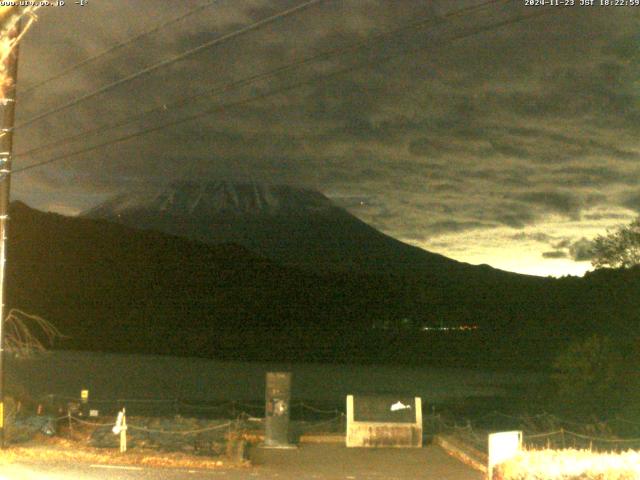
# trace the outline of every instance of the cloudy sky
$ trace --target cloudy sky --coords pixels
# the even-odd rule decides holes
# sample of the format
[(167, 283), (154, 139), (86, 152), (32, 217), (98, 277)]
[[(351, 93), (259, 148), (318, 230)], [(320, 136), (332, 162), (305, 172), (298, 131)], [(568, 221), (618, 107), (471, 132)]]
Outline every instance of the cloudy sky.
[[(164, 2), (156, 0), (92, 0), (83, 8), (68, 0), (65, 6), (43, 8), (21, 47), (15, 169), (56, 158), (55, 163), (15, 173), (12, 196), (40, 209), (75, 214), (119, 192), (153, 188), (177, 178), (239, 179), (292, 184), (318, 189), (358, 217), (394, 237), (456, 259), (536, 275), (582, 274), (588, 267), (588, 240), (616, 225), (630, 221), (640, 209), (640, 7), (530, 7), (524, 1), (440, 0), (321, 0), (252, 29), (246, 27), (308, 2), (301, 0), (231, 0)], [(78, 63), (166, 23), (163, 27), (77, 68)], [(137, 131), (156, 128), (149, 133), (112, 143)], [(136, 73), (166, 60), (164, 65), (135, 77)], [(168, 61), (193, 49), (198, 50), (179, 61)]]

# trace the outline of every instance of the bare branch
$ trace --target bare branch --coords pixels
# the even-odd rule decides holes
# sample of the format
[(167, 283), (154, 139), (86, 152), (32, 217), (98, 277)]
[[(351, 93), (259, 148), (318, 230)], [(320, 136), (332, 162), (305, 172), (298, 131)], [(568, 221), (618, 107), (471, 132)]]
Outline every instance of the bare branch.
[(52, 345), (56, 339), (65, 337), (52, 323), (36, 315), (28, 314), (16, 308), (10, 310), (4, 322), (5, 334), (5, 349), (9, 352), (23, 356), (28, 356), (36, 352), (42, 352)]

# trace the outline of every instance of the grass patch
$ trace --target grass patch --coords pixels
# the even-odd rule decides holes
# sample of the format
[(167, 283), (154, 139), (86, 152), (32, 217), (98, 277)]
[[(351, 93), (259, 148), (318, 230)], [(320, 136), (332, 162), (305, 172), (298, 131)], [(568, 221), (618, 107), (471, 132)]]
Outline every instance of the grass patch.
[(124, 465), (200, 469), (215, 469), (247, 466), (246, 462), (233, 462), (228, 459), (214, 459), (191, 455), (180, 452), (161, 452), (154, 450), (136, 449), (121, 453), (116, 449), (93, 448), (88, 446), (82, 440), (56, 437), (49, 438), (39, 434), (35, 439), (27, 443), (9, 447), (0, 451), (0, 465), (18, 462), (59, 462), (100, 464), (111, 465)]

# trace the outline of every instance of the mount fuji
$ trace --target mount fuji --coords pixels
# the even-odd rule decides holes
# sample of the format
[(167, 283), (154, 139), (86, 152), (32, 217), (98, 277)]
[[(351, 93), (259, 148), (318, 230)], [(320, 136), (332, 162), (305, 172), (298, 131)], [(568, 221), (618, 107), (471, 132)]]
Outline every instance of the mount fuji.
[(209, 244), (236, 243), (255, 253), (285, 265), (316, 271), (357, 271), (394, 273), (418, 273), (432, 275), (449, 274), (456, 270), (474, 268), (439, 255), (405, 244), (376, 230), (334, 203), (320, 192), (286, 185), (274, 185), (220, 181), (210, 182), (181, 181), (172, 183), (157, 192), (140, 194), (121, 194), (82, 214), (88, 218), (103, 219), (141, 229), (159, 231)]

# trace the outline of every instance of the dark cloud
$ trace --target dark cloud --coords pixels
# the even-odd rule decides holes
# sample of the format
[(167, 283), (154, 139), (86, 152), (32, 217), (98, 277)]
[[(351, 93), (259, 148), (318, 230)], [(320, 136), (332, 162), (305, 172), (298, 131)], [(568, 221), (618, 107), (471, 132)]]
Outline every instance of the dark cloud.
[(430, 235), (436, 235), (446, 233), (458, 233), (470, 230), (493, 227), (495, 225), (480, 222), (468, 221), (442, 221), (440, 222), (432, 223), (427, 225), (426, 228)]
[(459, 186), (454, 184), (455, 183), (441, 183), (439, 184), (431, 184), (429, 188), (429, 189), (435, 193), (445, 193), (458, 192), (459, 190)]
[(607, 212), (597, 212), (593, 213), (588, 213), (583, 215), (583, 220), (596, 220), (594, 221), (603, 220), (611, 221), (618, 220), (628, 220), (628, 215), (624, 214), (615, 213)]
[(556, 213), (563, 215), (571, 219), (579, 220), (582, 209), (588, 208), (602, 202), (607, 198), (603, 195), (598, 193), (584, 194), (568, 191), (550, 191), (537, 191), (513, 194), (512, 198), (529, 205), (533, 208), (541, 209), (543, 212)]
[(628, 193), (623, 196), (622, 205), (636, 212), (640, 213), (640, 192), (635, 192), (633, 193)]
[(575, 242), (571, 245), (569, 249), (569, 253), (571, 257), (574, 261), (586, 261), (590, 260), (593, 256), (593, 242), (585, 238), (581, 238), (581, 239)]
[(470, 169), (464, 171), (464, 175), (465, 179), (475, 179), (482, 180), (494, 185), (500, 185), (502, 190), (519, 189), (533, 186), (533, 179), (535, 172), (528, 168), (524, 167), (518, 170), (506, 170), (497, 166), (492, 168)]
[(439, 156), (449, 151), (455, 151), (455, 149), (444, 140), (440, 140), (436, 138), (423, 137), (422, 138), (411, 141), (409, 145), (409, 152), (414, 155), (419, 156), (425, 156), (432, 157)]
[(506, 214), (496, 218), (500, 223), (513, 228), (519, 229), (523, 228), (529, 224), (533, 223), (535, 217), (531, 214), (524, 214), (520, 215), (510, 214)]
[(567, 257), (567, 253), (563, 251), (547, 251), (542, 253), (542, 257), (544, 258), (551, 259), (565, 258)]
[(554, 249), (567, 249), (571, 246), (572, 242), (572, 240), (568, 238), (564, 238), (556, 242), (551, 243)]
[(501, 224), (508, 226), (512, 228), (521, 229), (528, 225), (533, 224), (537, 217), (533, 212), (523, 207), (518, 206), (518, 207), (510, 209), (504, 212), (496, 212), (495, 216), (496, 220)]
[(537, 206), (539, 206), (548, 211), (559, 213), (572, 217), (576, 217), (581, 206), (581, 201), (575, 194), (552, 191), (540, 191), (517, 194), (513, 197), (520, 201)]
[(527, 159), (532, 157), (531, 153), (527, 149), (520, 146), (515, 145), (512, 143), (507, 143), (496, 140), (492, 140), (491, 143), (492, 148), (495, 153), (509, 157), (513, 157), (523, 159)]
[(618, 184), (635, 184), (640, 180), (640, 176), (636, 175), (631, 175), (613, 167), (604, 165), (597, 166), (574, 166), (562, 168), (553, 171), (552, 175), (563, 182), (566, 186), (587, 187), (597, 187)]
[(587, 239), (583, 237), (578, 240), (573, 240), (569, 238), (565, 238), (555, 242), (550, 242), (554, 250), (543, 252), (542, 256), (545, 258), (569, 258), (577, 262), (587, 261), (591, 260), (592, 256), (593, 241)]
[(545, 243), (549, 242), (554, 239), (552, 236), (541, 232), (531, 233), (519, 232), (509, 236), (510, 239), (519, 241), (526, 240), (533, 240), (539, 242), (545, 242)]

